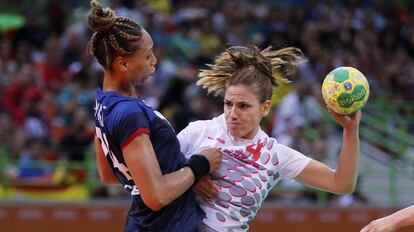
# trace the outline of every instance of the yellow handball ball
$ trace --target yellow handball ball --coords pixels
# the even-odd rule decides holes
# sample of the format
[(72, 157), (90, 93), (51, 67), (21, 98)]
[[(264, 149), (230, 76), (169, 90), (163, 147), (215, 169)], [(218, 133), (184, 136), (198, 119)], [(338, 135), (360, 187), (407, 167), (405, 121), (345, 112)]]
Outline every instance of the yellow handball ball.
[(338, 67), (330, 72), (325, 78), (322, 85), (322, 95), (325, 102), (329, 107), (339, 114), (347, 115), (357, 111), (363, 107), (366, 103), (368, 99), (369, 95), (369, 85), (367, 80), (361, 72), (355, 68), (351, 67)]

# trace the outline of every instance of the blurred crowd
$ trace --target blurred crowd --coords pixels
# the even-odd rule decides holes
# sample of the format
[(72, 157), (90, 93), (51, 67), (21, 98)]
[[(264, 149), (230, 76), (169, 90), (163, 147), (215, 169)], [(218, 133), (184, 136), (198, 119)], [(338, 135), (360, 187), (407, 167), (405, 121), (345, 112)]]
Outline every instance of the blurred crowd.
[[(157, 71), (146, 84), (137, 87), (137, 91), (147, 102), (166, 116), (175, 128), (177, 133), (191, 121), (210, 118), (222, 114), (221, 100), (208, 95), (194, 84), (198, 71), (216, 55), (228, 46), (254, 44), (264, 48), (270, 45), (276, 48), (296, 46), (303, 50), (307, 62), (300, 66), (291, 86), (283, 86), (275, 90), (288, 93), (275, 101), (275, 112), (262, 127), (280, 141), (307, 154), (315, 154), (317, 159), (324, 160), (326, 129), (322, 119), (320, 85), (326, 74), (336, 66), (354, 66), (365, 74), (370, 83), (373, 98), (380, 96), (395, 99), (414, 100), (414, 0), (387, 1), (383, 0), (345, 0), (341, 1), (325, 0), (294, 0), (290, 1), (252, 0), (212, 1), (198, 0), (101, 0), (106, 5), (110, 5), (120, 15), (134, 18), (147, 29), (154, 40), (156, 56), (158, 60)], [(48, 1), (25, 1), (20, 13), (25, 19), (22, 27), (4, 29), (0, 36), (0, 146), (6, 149), (9, 160), (16, 160), (18, 166), (10, 175), (17, 177), (39, 177), (50, 175), (50, 170), (27, 164), (59, 160), (83, 161), (93, 139), (94, 127), (92, 116), (95, 91), (101, 82), (103, 74), (100, 66), (86, 51), (86, 45), (91, 34), (87, 27), (88, 2), (79, 0), (52, 0)], [(318, 137), (304, 136), (303, 129), (306, 125), (316, 129)]]

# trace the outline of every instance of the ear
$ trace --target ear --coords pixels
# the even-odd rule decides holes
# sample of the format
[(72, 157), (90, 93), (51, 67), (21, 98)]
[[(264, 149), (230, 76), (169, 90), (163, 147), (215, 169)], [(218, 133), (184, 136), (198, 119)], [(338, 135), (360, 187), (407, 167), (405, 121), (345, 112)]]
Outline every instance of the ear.
[(271, 108), (271, 100), (267, 100), (263, 103), (262, 104), (262, 117), (266, 117), (270, 112)]
[(121, 56), (117, 56), (119, 57), (116, 57), (114, 63), (115, 69), (120, 70), (122, 72), (128, 71), (127, 70), (127, 62), (125, 58)]

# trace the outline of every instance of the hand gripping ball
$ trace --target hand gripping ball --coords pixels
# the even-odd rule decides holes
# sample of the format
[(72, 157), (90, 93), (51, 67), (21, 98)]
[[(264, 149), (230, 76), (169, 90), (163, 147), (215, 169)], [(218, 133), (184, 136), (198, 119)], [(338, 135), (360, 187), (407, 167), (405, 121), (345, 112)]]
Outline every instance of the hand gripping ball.
[(368, 99), (369, 95), (369, 85), (367, 80), (361, 72), (355, 68), (351, 67), (338, 67), (330, 72), (325, 78), (322, 85), (322, 95), (324, 100), (327, 105), (337, 113), (347, 115), (357, 111), (363, 107), (366, 103)]

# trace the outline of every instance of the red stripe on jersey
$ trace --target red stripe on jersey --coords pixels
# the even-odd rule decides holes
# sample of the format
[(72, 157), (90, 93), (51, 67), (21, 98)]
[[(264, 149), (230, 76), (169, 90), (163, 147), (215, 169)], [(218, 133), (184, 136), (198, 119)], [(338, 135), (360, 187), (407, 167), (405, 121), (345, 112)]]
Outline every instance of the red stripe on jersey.
[(129, 135), (125, 141), (121, 146), (122, 150), (123, 149), (131, 142), (132, 142), (132, 140), (140, 135), (146, 133), (144, 134), (149, 134), (149, 128), (139, 128), (137, 129)]

